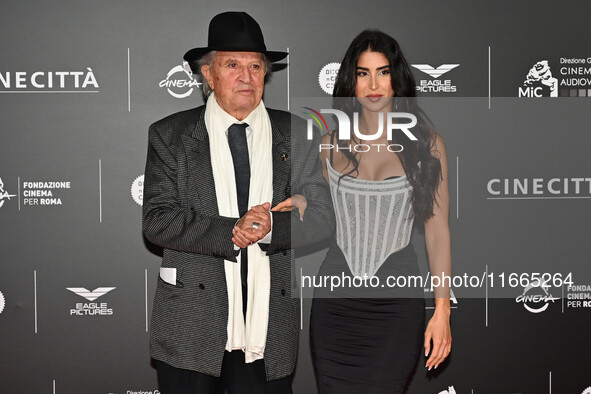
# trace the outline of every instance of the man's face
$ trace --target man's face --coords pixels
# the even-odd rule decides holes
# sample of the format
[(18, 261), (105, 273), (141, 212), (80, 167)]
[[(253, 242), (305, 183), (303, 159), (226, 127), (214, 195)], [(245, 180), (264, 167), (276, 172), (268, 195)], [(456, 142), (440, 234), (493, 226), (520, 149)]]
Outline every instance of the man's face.
[(216, 100), (222, 109), (239, 120), (243, 120), (261, 101), (264, 88), (265, 66), (263, 54), (256, 52), (240, 52), (218, 51), (215, 58), (213, 67), (206, 65), (201, 68), (202, 73), (215, 93)]

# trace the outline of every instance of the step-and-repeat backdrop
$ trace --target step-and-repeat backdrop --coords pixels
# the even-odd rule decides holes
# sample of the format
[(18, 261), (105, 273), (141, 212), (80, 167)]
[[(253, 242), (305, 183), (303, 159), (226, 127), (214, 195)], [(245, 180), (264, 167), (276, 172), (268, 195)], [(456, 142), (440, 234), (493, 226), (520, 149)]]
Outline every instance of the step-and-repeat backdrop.
[[(579, 1), (554, 2), (408, 1), (226, 1), (21, 1), (7, 0), (0, 3), (0, 227), (0, 393), (69, 394), (158, 394), (155, 369), (148, 351), (151, 306), (160, 262), (160, 251), (142, 238), (141, 207), (148, 125), (162, 117), (203, 104), (201, 81), (183, 67), (182, 56), (189, 48), (206, 45), (209, 20), (218, 13), (230, 10), (246, 10), (261, 24), (268, 48), (289, 51), (289, 56), (267, 81), (264, 99), (267, 106), (302, 114), (301, 97), (328, 98), (343, 54), (351, 40), (365, 28), (379, 28), (397, 39), (409, 60), (420, 91), (421, 104), (446, 142), (449, 163), (450, 211), (454, 272), (451, 295), (453, 352), (437, 370), (427, 371), (421, 357), (407, 392), (418, 394), (544, 393), (591, 394), (589, 323), (591, 312), (591, 280), (589, 251), (591, 182), (589, 111), (591, 96), (591, 4)], [(296, 393), (316, 392), (308, 338), (310, 299), (304, 296), (300, 353), (293, 386)], [(304, 268), (319, 264), (326, 250), (315, 250), (295, 261)], [(423, 262), (425, 258), (423, 234), (418, 228), (412, 239)], [(432, 294), (426, 286), (427, 316), (432, 314)]]

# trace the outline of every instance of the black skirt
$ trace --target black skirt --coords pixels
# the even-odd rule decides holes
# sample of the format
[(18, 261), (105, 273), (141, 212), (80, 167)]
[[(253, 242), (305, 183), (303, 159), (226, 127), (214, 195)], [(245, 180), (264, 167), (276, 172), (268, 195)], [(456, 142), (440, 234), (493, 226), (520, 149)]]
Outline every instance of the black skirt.
[[(389, 256), (375, 275), (381, 280), (378, 287), (357, 287), (342, 289), (316, 289), (311, 311), (310, 334), (311, 352), (316, 374), (319, 393), (326, 394), (369, 393), (402, 393), (423, 349), (425, 318), (425, 305), (422, 287), (399, 289), (385, 285), (388, 276), (410, 276), (419, 274), (416, 254), (410, 244), (404, 249)], [(342, 252), (335, 243), (331, 247), (318, 275), (351, 275)]]

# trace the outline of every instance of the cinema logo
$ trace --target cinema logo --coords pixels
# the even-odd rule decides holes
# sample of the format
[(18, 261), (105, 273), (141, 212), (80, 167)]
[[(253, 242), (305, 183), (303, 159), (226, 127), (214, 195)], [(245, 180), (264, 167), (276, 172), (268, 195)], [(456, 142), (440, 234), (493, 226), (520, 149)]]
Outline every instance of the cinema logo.
[(23, 205), (28, 206), (48, 206), (63, 205), (62, 197), (60, 196), (63, 191), (71, 189), (71, 181), (22, 181), (23, 199)]
[(541, 313), (548, 309), (548, 306), (561, 298), (553, 297), (548, 291), (549, 286), (541, 284), (540, 281), (533, 283), (524, 288), (523, 293), (516, 298), (516, 303), (522, 303), (525, 309), (532, 313)]
[(584, 198), (591, 198), (591, 177), (579, 177), (575, 178), (503, 178), (494, 178), (489, 180), (487, 184), (488, 199), (561, 199)]
[(436, 68), (433, 67), (427, 64), (412, 64), (413, 67), (432, 77), (434, 79), (420, 80), (417, 86), (417, 91), (424, 93), (453, 93), (457, 92), (457, 86), (453, 85), (452, 80), (442, 80), (438, 78), (459, 66), (459, 64), (443, 64)]
[(70, 310), (70, 316), (106, 316), (113, 315), (113, 309), (109, 307), (107, 303), (103, 302), (102, 303), (92, 302), (117, 288), (113, 287), (101, 287), (97, 288), (93, 291), (90, 291), (85, 288), (72, 287), (66, 289), (91, 302), (84, 302), (76, 303), (74, 308)]
[(10, 72), (11, 71), (0, 72), (0, 91), (9, 92), (62, 92), (66, 93), (85, 92), (98, 92), (99, 85), (92, 69), (89, 67), (82, 71), (42, 71), (28, 72), (24, 71)]
[[(312, 141), (314, 133), (314, 122), (322, 130), (328, 132), (328, 125), (322, 114), (331, 114), (335, 116), (338, 122), (337, 133), (337, 140), (346, 141), (352, 140), (351, 129), (358, 140), (369, 141), (379, 140), (386, 131), (388, 141), (392, 141), (394, 132), (397, 131), (403, 132), (410, 141), (417, 141), (417, 137), (409, 130), (417, 125), (417, 119), (415, 115), (405, 112), (390, 112), (385, 115), (380, 112), (378, 122), (378, 129), (372, 134), (362, 134), (359, 130), (359, 114), (354, 111), (352, 126), (349, 117), (345, 112), (335, 109), (321, 109), (319, 112), (309, 107), (304, 107), (308, 112), (303, 112), (310, 117), (307, 121), (307, 139)], [(374, 151), (387, 150), (391, 152), (400, 152), (405, 148), (400, 144), (368, 143), (345, 145), (335, 144), (319, 144), (319, 151), (325, 150), (346, 151), (360, 153)]]
[(585, 58), (564, 58), (564, 57), (554, 62), (552, 66), (550, 60), (543, 60), (539, 61), (532, 66), (528, 72), (522, 86), (518, 88), (518, 97), (529, 97), (533, 98), (548, 97), (591, 97), (591, 57)]
[(12, 197), (16, 197), (16, 195), (11, 194), (4, 190), (4, 184), (1, 178), (0, 179), (0, 208), (4, 205), (6, 201), (11, 199)]
[(188, 97), (192, 94), (195, 88), (199, 88), (202, 84), (193, 78), (193, 74), (186, 60), (182, 65), (178, 65), (172, 68), (167, 74), (166, 78), (160, 81), (159, 87), (166, 88), (168, 93), (172, 96), (180, 99)]
[(591, 285), (585, 284), (581, 284), (577, 285), (573, 284), (567, 286), (565, 290), (566, 290), (565, 299), (566, 297), (566, 308), (591, 308)]

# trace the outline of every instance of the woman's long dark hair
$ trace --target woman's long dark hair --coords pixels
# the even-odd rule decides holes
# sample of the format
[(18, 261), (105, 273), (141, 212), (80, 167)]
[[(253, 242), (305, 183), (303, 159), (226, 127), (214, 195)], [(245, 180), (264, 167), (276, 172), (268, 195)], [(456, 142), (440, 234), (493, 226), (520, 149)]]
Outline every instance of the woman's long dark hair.
[[(418, 141), (406, 143), (402, 152), (397, 153), (400, 159), (408, 180), (413, 188), (412, 203), (414, 215), (419, 220), (424, 221), (432, 217), (437, 188), (442, 177), (440, 161), (431, 154), (435, 136), (432, 132), (424, 114), (418, 107), (415, 99), (401, 99), (397, 97), (416, 97), (416, 84), (409, 66), (396, 40), (379, 30), (364, 30), (351, 43), (343, 59), (335, 81), (333, 95), (335, 107), (347, 113), (352, 120), (352, 112), (361, 113), (361, 106), (357, 99), (343, 99), (343, 97), (355, 97), (355, 89), (357, 81), (357, 63), (362, 53), (368, 50), (381, 53), (388, 59), (390, 67), (391, 83), (396, 96), (393, 101), (396, 112), (409, 112), (417, 116), (417, 125), (411, 131), (417, 137)], [(344, 175), (349, 176), (354, 173), (358, 173), (359, 162), (354, 151), (342, 150), (353, 168)], [(358, 141), (350, 140), (343, 143), (350, 145)]]

